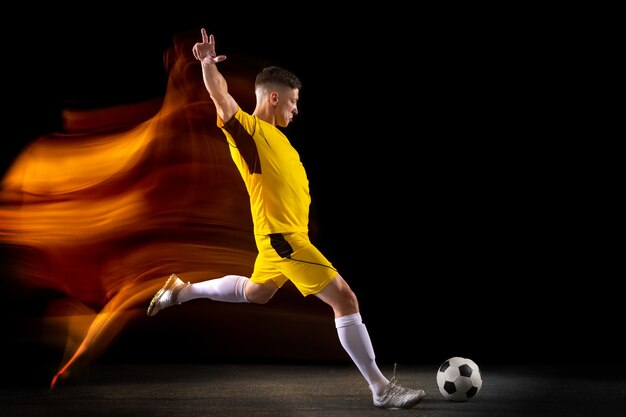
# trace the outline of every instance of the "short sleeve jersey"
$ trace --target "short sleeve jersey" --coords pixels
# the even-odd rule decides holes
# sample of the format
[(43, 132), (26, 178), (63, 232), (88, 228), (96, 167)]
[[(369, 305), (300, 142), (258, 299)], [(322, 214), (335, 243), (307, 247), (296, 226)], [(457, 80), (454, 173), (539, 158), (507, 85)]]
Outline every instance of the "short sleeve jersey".
[(307, 175), (298, 153), (287, 138), (277, 127), (243, 111), (240, 107), (235, 115), (225, 124), (218, 115), (218, 125), (225, 134), (229, 145), (231, 156), (243, 179), (249, 195), (254, 228), (254, 233), (264, 235), (278, 233), (308, 232), (309, 207), (311, 202)]

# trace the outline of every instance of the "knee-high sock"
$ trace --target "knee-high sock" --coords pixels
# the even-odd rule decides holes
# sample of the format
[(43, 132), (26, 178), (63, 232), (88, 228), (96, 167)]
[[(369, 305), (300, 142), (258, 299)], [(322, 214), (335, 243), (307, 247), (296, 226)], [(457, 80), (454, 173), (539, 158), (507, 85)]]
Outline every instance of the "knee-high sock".
[(379, 369), (375, 361), (375, 355), (371, 341), (366, 327), (362, 322), (360, 313), (356, 313), (334, 319), (341, 344), (358, 368), (368, 383), (370, 388), (374, 394), (380, 394), (389, 382)]
[(198, 298), (208, 298), (217, 301), (247, 303), (249, 302), (245, 295), (245, 285), (249, 278), (242, 276), (232, 275), (228, 275), (223, 277), (190, 284), (179, 293), (178, 298), (179, 302), (184, 302)]

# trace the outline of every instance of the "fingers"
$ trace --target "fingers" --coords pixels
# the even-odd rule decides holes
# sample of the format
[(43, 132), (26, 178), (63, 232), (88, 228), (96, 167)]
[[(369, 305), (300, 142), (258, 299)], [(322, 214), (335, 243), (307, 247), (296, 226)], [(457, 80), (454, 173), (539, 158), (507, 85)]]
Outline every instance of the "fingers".
[(213, 34), (208, 35), (205, 28), (201, 28), (202, 42), (197, 43), (192, 47), (193, 56), (198, 60), (202, 60), (206, 58), (209, 58), (215, 62), (215, 63), (220, 62), (226, 59), (225, 55), (216, 56), (215, 51), (215, 42)]

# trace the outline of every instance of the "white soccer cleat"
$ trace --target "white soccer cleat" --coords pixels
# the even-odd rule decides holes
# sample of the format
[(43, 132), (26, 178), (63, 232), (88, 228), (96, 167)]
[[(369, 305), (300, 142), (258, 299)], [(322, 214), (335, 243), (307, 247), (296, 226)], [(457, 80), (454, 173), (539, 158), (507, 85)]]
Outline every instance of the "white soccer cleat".
[(373, 398), (374, 405), (377, 407), (391, 410), (406, 409), (414, 407), (417, 404), (425, 397), (425, 391), (421, 389), (412, 389), (403, 387), (398, 384), (394, 376), (381, 396), (374, 395)]
[(182, 304), (178, 300), (178, 296), (181, 290), (191, 284), (189, 282), (185, 283), (178, 277), (174, 274), (172, 274), (161, 289), (153, 297), (147, 310), (147, 315), (153, 316), (161, 310), (174, 305), (178, 305)]

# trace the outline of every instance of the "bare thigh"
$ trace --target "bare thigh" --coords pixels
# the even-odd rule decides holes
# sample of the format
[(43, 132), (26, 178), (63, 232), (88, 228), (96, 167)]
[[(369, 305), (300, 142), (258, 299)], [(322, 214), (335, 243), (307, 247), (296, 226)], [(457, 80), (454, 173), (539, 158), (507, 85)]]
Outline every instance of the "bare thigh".
[(347, 283), (338, 273), (331, 282), (327, 284), (325, 288), (315, 295), (324, 302), (332, 307), (336, 318), (359, 312), (359, 306), (356, 296)]
[(245, 289), (245, 294), (248, 301), (252, 303), (263, 304), (267, 303), (274, 295), (277, 292), (278, 288), (274, 282), (270, 282), (261, 284), (259, 283), (255, 283), (249, 280), (246, 284)]

